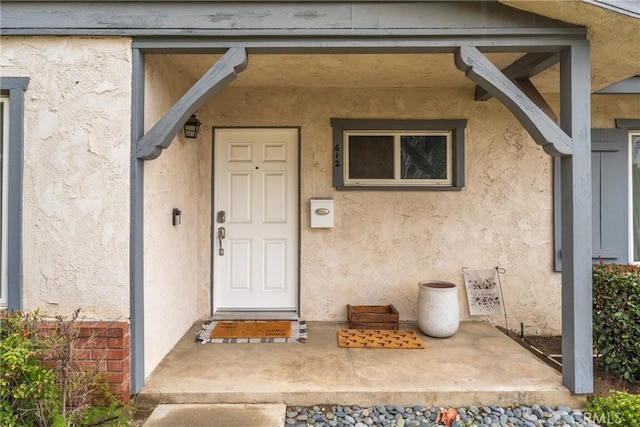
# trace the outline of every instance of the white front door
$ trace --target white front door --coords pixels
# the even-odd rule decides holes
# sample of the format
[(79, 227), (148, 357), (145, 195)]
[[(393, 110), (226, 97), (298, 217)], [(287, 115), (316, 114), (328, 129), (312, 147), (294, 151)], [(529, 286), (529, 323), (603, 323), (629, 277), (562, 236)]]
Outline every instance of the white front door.
[(298, 307), (298, 130), (289, 128), (257, 128), (253, 129), (215, 129), (214, 134), (214, 183), (213, 194), (214, 206), (212, 222), (213, 256), (213, 315), (239, 315), (250, 313), (259, 318), (261, 313), (285, 312), (296, 315)]

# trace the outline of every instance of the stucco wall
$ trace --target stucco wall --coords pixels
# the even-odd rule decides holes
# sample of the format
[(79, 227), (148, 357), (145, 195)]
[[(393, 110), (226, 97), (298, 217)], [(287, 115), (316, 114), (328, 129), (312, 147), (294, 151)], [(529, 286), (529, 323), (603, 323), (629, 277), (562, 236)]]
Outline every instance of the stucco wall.
[(640, 94), (638, 95), (596, 95), (592, 96), (592, 128), (615, 128), (615, 119), (640, 119)]
[[(198, 232), (203, 230), (207, 236), (208, 232), (204, 226), (198, 227), (199, 221), (197, 214), (199, 175), (194, 168), (198, 163), (198, 142), (206, 139), (203, 132), (198, 140), (185, 139), (181, 131), (172, 144), (159, 158), (144, 163), (144, 299), (145, 325), (145, 376), (149, 374), (201, 314), (196, 307), (198, 259)], [(146, 104), (145, 117), (147, 130), (161, 117), (188, 88), (188, 82), (176, 77), (175, 71), (163, 66), (162, 56), (148, 56), (146, 60)], [(181, 225), (172, 226), (172, 208), (181, 209)], [(205, 181), (207, 190), (211, 186)]]
[[(346, 316), (346, 304), (394, 304), (404, 319), (416, 319), (416, 305), (419, 281), (427, 279), (448, 280), (460, 285), (459, 295), (463, 319), (468, 317), (461, 268), (506, 268), (502, 281), (510, 325), (524, 323), (527, 333), (555, 333), (561, 329), (560, 275), (553, 272), (551, 158), (539, 148), (506, 109), (498, 101), (474, 102), (470, 91), (422, 89), (319, 89), (228, 87), (203, 108), (200, 116), (204, 122), (218, 126), (301, 126), (302, 187), (301, 274), (302, 317), (307, 320), (343, 320)], [(332, 186), (330, 117), (351, 118), (467, 118), (466, 149), (466, 187), (460, 192), (400, 192), (336, 191)], [(331, 229), (310, 229), (308, 200), (313, 197), (334, 197), (336, 206), (335, 228)], [(199, 292), (200, 305), (210, 297), (207, 292)]]
[(30, 81), (25, 97), (25, 116), (23, 194), (23, 303), (25, 311), (39, 308), (43, 315), (69, 315), (79, 306), (85, 318), (129, 318), (129, 198), (131, 71), (131, 40), (123, 38), (67, 37), (3, 37), (0, 58), (0, 75), (29, 77)]

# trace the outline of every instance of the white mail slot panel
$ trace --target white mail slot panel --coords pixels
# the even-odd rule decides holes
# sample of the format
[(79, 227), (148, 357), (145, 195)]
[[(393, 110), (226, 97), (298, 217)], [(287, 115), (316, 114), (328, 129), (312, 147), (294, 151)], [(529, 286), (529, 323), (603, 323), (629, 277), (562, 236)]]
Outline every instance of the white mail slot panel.
[(310, 199), (311, 228), (332, 228), (334, 225), (334, 199), (317, 199)]

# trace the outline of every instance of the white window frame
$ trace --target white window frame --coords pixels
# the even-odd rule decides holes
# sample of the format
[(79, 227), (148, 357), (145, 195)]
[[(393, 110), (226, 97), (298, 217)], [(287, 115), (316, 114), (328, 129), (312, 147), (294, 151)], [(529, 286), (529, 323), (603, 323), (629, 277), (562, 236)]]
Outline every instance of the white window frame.
[(0, 283), (0, 309), (6, 309), (8, 306), (8, 241), (7, 237), (8, 229), (8, 185), (9, 169), (8, 165), (9, 143), (9, 96), (0, 96), (2, 128), (2, 135), (0, 135), (2, 144), (2, 157), (1, 159), (2, 173), (1, 204), (0, 213), (1, 232)]
[(633, 202), (634, 204), (633, 191), (633, 137), (637, 137), (640, 138), (640, 130), (630, 130), (628, 134), (628, 194), (629, 201), (628, 206), (628, 219), (629, 217), (628, 226), (628, 245), (629, 263), (632, 264), (640, 265), (640, 260), (634, 260), (634, 229), (635, 228), (633, 211), (634, 209)]
[[(429, 131), (407, 130), (374, 130), (370, 131), (344, 131), (344, 184), (350, 186), (447, 186), (451, 186), (453, 181), (452, 151), (453, 139), (451, 131)], [(446, 137), (446, 165), (447, 175), (445, 179), (409, 179), (401, 177), (401, 136), (442, 136)], [(392, 136), (394, 141), (394, 179), (365, 179), (357, 178), (351, 179), (349, 176), (349, 138), (352, 136)]]

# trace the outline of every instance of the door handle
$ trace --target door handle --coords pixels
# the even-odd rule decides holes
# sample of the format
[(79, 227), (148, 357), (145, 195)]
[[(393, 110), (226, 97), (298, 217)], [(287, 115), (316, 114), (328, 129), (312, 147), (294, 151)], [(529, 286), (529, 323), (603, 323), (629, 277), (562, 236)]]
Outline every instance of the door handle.
[(223, 256), (224, 254), (223, 242), (222, 242), (225, 237), (225, 229), (224, 227), (220, 227), (219, 226), (217, 235), (219, 244), (219, 256)]

